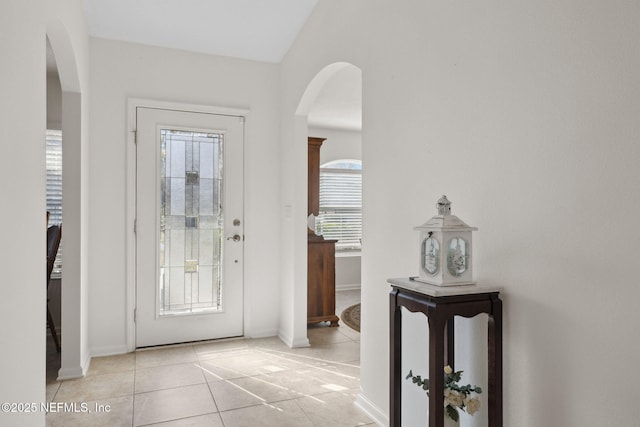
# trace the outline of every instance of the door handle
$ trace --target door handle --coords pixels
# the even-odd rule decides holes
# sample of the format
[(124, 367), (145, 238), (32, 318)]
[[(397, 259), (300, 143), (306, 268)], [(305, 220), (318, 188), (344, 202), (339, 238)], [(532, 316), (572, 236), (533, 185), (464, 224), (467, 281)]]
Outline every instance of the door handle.
[(241, 241), (242, 238), (241, 237), (239, 234), (236, 234), (230, 237), (227, 237), (227, 240), (234, 240), (232, 241), (237, 242)]

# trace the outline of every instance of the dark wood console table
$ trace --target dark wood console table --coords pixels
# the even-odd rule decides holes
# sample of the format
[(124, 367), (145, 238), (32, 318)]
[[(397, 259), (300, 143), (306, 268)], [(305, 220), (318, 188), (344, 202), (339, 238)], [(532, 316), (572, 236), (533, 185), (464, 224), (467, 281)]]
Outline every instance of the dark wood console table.
[[(488, 313), (488, 427), (503, 427), (502, 343), (502, 303), (499, 297), (500, 288), (491, 288), (473, 285), (442, 287), (423, 283), (407, 278), (387, 280), (392, 287), (390, 298), (390, 427), (402, 427), (401, 418), (401, 383), (407, 375), (402, 370), (402, 325), (401, 306), (412, 312), (422, 312), (427, 316), (429, 327), (429, 368), (430, 390), (444, 390), (444, 377), (443, 366), (448, 365), (454, 368), (455, 353), (454, 342), (454, 316), (473, 317), (482, 313)], [(442, 427), (444, 422), (444, 393), (430, 393), (429, 404), (429, 427)]]

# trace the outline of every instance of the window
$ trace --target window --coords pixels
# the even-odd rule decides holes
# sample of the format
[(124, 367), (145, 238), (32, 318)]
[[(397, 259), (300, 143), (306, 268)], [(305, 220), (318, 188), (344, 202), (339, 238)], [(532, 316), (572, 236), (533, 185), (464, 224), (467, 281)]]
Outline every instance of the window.
[[(62, 135), (60, 131), (54, 130), (47, 130), (46, 135), (46, 209), (50, 213), (49, 226), (62, 224)], [(57, 254), (52, 275), (52, 277), (60, 277), (62, 266), (62, 241)]]
[(316, 229), (317, 234), (322, 234), (325, 238), (338, 240), (336, 247), (337, 251), (361, 250), (362, 226), (362, 184), (361, 161), (357, 160), (338, 160), (322, 165), (320, 171), (320, 209)]

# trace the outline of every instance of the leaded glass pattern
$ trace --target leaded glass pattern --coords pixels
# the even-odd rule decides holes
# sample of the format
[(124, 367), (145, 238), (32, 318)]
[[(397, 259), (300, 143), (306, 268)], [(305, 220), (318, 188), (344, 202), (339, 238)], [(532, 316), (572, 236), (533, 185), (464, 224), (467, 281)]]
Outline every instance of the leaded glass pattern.
[(160, 251), (159, 312), (161, 316), (222, 310), (221, 270), (223, 223), (222, 194), (223, 134), (180, 130), (160, 129), (161, 152), (160, 157)]

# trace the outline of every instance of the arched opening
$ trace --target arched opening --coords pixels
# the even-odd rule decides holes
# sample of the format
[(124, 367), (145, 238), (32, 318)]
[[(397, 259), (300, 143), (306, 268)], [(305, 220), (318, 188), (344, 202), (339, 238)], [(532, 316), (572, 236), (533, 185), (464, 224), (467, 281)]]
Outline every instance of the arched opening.
[[(351, 63), (339, 62), (323, 68), (309, 83), (297, 107), (295, 119), (295, 143), (307, 145), (308, 137), (315, 137), (325, 139), (320, 150), (320, 163), (324, 164), (346, 159), (362, 160), (361, 140), (362, 126), (362, 71)], [(329, 237), (337, 240), (335, 262), (334, 295), (335, 313), (338, 317), (345, 308), (360, 302), (361, 253), (360, 248), (361, 235), (355, 238), (359, 243), (354, 245), (353, 234), (343, 241), (336, 237), (339, 232)], [(307, 274), (314, 274), (311, 270), (307, 270), (307, 256), (296, 257), (294, 275), (305, 280), (296, 280), (297, 291), (294, 300), (294, 329), (306, 336), (307, 320), (311, 321), (307, 311), (312, 304), (318, 305), (317, 301), (311, 302), (312, 298), (328, 298), (317, 296), (317, 291), (307, 287)], [(324, 221), (322, 228), (326, 231), (330, 228), (354, 226), (345, 220), (347, 213), (338, 207), (324, 206), (324, 214), (320, 216)], [(307, 237), (295, 235), (295, 241), (300, 246), (296, 252), (308, 254)], [(309, 198), (308, 189), (301, 186), (300, 190), (304, 189), (304, 199)], [(307, 177), (308, 165), (300, 171)], [(329, 322), (319, 322), (314, 324), (329, 326)], [(327, 209), (333, 210), (331, 215), (327, 214)]]
[(62, 217), (64, 221), (64, 258), (60, 294), (60, 320), (57, 326), (61, 331), (60, 337), (61, 351), (58, 374), (59, 379), (73, 378), (83, 376), (86, 368), (87, 349), (86, 329), (82, 314), (86, 301), (83, 275), (86, 275), (86, 250), (81, 249), (86, 246), (86, 233), (82, 226), (86, 211), (83, 207), (88, 202), (83, 194), (86, 180), (82, 175), (83, 156), (86, 155), (82, 141), (82, 112), (80, 83), (76, 58), (68, 32), (60, 21), (52, 21), (47, 26), (47, 45), (50, 73), (49, 81), (59, 83), (59, 98), (47, 100), (59, 121), (59, 127), (62, 134), (62, 150), (64, 154), (64, 167), (62, 171)]
[[(48, 37), (46, 41), (46, 151), (46, 189), (47, 235), (47, 323), (46, 370), (47, 386), (56, 381), (60, 369), (61, 355), (60, 337), (61, 333), (61, 304), (62, 260), (63, 246), (58, 237), (60, 228), (62, 224), (62, 172), (63, 164), (62, 141), (62, 93), (55, 56)], [(50, 257), (55, 260), (49, 271)]]

